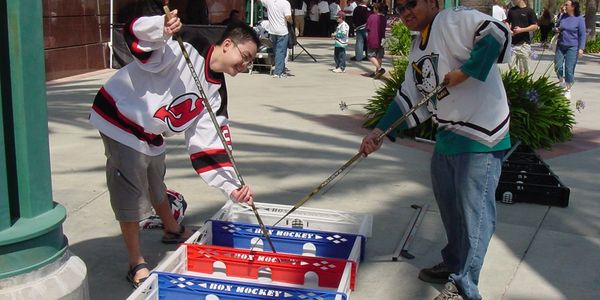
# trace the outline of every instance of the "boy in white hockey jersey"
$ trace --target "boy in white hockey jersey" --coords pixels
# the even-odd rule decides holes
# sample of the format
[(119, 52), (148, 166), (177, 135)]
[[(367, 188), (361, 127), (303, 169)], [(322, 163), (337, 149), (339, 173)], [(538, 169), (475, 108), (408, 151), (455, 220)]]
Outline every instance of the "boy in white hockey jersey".
[[(428, 282), (447, 284), (437, 299), (482, 299), (478, 289), (479, 276), (490, 239), (495, 229), (495, 192), (501, 171), (502, 158), (505, 151), (510, 148), (508, 101), (496, 63), (509, 63), (511, 38), (510, 31), (503, 23), (477, 11), (462, 7), (440, 11), (436, 0), (401, 0), (397, 8), (404, 23), (409, 29), (420, 32), (412, 47), (404, 81), (384, 115), (374, 130), (363, 139), (359, 150), (367, 155), (379, 149), (382, 143), (377, 137), (415, 103), (442, 83), (446, 84), (445, 90), (432, 99), (430, 103), (409, 116), (400, 129), (416, 126), (430, 117), (437, 123), (436, 143), (431, 162), (431, 174), (433, 191), (447, 236), (447, 246), (441, 251), (443, 262), (431, 268), (421, 270), (419, 278)], [(397, 131), (387, 136), (393, 141)]]
[(176, 222), (171, 213), (164, 182), (165, 168), (165, 137), (181, 133), (185, 134), (186, 143), (193, 167), (206, 183), (221, 190), (231, 199), (238, 202), (252, 202), (253, 194), (248, 186), (241, 186), (235, 174), (230, 161), (204, 106), (197, 87), (177, 42), (171, 35), (179, 32), (210, 104), (217, 117), (219, 128), (230, 143), (227, 107), (228, 101), (224, 73), (234, 76), (247, 68), (256, 55), (259, 40), (252, 28), (242, 23), (230, 25), (216, 45), (212, 45), (196, 31), (183, 29), (175, 9), (169, 18), (163, 15), (141, 17), (133, 20), (126, 25), (124, 35), (135, 60), (118, 71), (99, 91), (94, 101), (89, 122), (99, 130), (105, 146), (107, 183), (112, 207), (120, 226), (128, 252), (129, 268), (127, 279), (136, 287), (148, 277), (149, 269), (140, 250), (138, 221), (151, 214), (150, 203), (161, 218), (165, 229), (162, 241), (166, 243), (180, 243), (193, 233)]

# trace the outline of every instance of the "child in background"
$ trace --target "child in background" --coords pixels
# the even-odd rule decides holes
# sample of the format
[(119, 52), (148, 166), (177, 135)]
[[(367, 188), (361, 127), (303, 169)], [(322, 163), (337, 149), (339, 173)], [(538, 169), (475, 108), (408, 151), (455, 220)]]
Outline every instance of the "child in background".
[(332, 36), (335, 40), (334, 57), (336, 68), (332, 70), (335, 73), (344, 73), (346, 66), (346, 48), (348, 44), (349, 26), (345, 21), (345, 13), (341, 10), (336, 13), (336, 19), (338, 24), (336, 29)]

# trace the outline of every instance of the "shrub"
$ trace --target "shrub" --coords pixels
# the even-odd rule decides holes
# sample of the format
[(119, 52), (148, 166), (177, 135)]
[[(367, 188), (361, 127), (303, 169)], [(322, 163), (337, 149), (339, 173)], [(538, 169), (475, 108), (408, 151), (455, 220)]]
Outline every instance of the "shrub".
[(595, 38), (597, 39), (587, 41), (586, 43), (585, 52), (588, 53), (600, 53), (600, 37)]
[(386, 41), (385, 47), (391, 54), (396, 55), (403, 56), (407, 56), (410, 49), (412, 43), (409, 29), (400, 21), (397, 21), (393, 23), (391, 30), (391, 34)]
[(564, 97), (562, 88), (555, 82), (551, 82), (548, 77), (540, 77), (534, 80), (532, 75), (521, 75), (517, 70), (511, 70), (502, 74), (502, 78), (509, 102), (511, 113), (511, 120), (510, 133), (513, 141), (518, 140), (534, 148), (550, 148), (554, 144), (567, 141), (572, 137), (572, 128), (575, 123), (574, 114), (570, 107), (570, 101)]
[(386, 111), (389, 104), (394, 97), (405, 77), (405, 71), (409, 62), (405, 57), (401, 57), (394, 60), (394, 69), (389, 72), (389, 77), (382, 77), (384, 83), (380, 88), (375, 91), (375, 95), (369, 99), (367, 104), (364, 107), (367, 111), (366, 115), (367, 119), (363, 124), (364, 127), (370, 128), (374, 127)]
[[(534, 43), (539, 43), (541, 40), (541, 31), (539, 30), (535, 30), (533, 33), (533, 35), (531, 41), (532, 45)], [(552, 37), (552, 36), (550, 33), (547, 41), (549, 42)]]

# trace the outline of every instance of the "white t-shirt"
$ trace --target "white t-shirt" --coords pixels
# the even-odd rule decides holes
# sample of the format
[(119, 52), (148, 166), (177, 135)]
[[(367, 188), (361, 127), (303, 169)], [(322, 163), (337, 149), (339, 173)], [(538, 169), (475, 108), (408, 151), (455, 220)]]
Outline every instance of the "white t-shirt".
[(318, 5), (313, 5), (311, 8), (309, 15), (309, 19), (314, 22), (318, 22), (319, 20), (319, 10)]
[(338, 3), (333, 2), (329, 5), (330, 15), (330, 19), (332, 20), (336, 20), (338, 11), (342, 10), (341, 9)]
[(262, 4), (267, 8), (267, 14), (269, 22), (268, 26), (266, 28), (268, 32), (272, 35), (284, 35), (288, 34), (286, 16), (291, 16), (291, 7), (290, 3), (286, 0), (261, 0)]
[(353, 12), (354, 10), (357, 6), (356, 2), (352, 2), (347, 6), (345, 7), (344, 11), (346, 14), (346, 16), (353, 16)]
[(318, 3), (319, 13), (321, 14), (330, 12), (329, 7), (329, 3), (328, 5), (327, 1), (321, 1)]
[(303, 1), (301, 9), (294, 9), (294, 15), (297, 16), (304, 16), (306, 14), (307, 10), (306, 2)]
[(503, 21), (507, 19), (506, 13), (504, 9), (501, 6), (497, 5), (493, 5), (493, 7), (492, 16), (496, 19), (500, 21)]

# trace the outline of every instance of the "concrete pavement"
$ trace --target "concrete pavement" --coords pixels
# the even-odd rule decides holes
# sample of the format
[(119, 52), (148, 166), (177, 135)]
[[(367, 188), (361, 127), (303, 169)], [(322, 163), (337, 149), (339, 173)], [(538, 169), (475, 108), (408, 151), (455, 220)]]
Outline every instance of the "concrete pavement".
[[(329, 71), (333, 66), (333, 42), (329, 39), (304, 38), (299, 41), (319, 62), (302, 53), (289, 66), (294, 77), (276, 79), (264, 74), (243, 74), (227, 79), (230, 102), (229, 106), (235, 157), (243, 176), (257, 194), (256, 201), (291, 205), (309, 192), (355, 154), (361, 139), (368, 131), (361, 127), (363, 110), (361, 105), (367, 102), (381, 82), (359, 75), (372, 70), (370, 62), (349, 62), (346, 74), (336, 74)], [(597, 299), (600, 292), (600, 210), (598, 178), (600, 167), (600, 132), (598, 91), (600, 57), (587, 55), (577, 66), (572, 100), (584, 100), (587, 108), (575, 114), (577, 122), (573, 141), (540, 152), (552, 169), (571, 190), (570, 205), (566, 209), (532, 204), (499, 205), (497, 230), (492, 240), (481, 276), (480, 289), (485, 299)], [(356, 290), (351, 299), (431, 299), (444, 287), (421, 282), (416, 277), (419, 269), (438, 262), (445, 237), (430, 186), (429, 171), (430, 145), (404, 141), (394, 144), (387, 142), (380, 151), (357, 164), (349, 173), (331, 184), (325, 194), (316, 196), (305, 206), (373, 214), (373, 237), (367, 241), (365, 262), (360, 265)], [(97, 132), (87, 122), (87, 116), (96, 91), (115, 71), (107, 70), (51, 82), (47, 84), (51, 164), (54, 200), (67, 207), (68, 215), (63, 227), (72, 251), (87, 264), (91, 299), (123, 299), (133, 291), (125, 279), (127, 264), (125, 249), (109, 203), (105, 182), (103, 146)], [(207, 186), (193, 171), (181, 136), (167, 139), (170, 145), (167, 157), (167, 186), (184, 194), (189, 205), (184, 223), (199, 225), (221, 207), (225, 200), (220, 192)], [(411, 252), (417, 258), (392, 262), (390, 258), (405, 230), (413, 213), (411, 204), (431, 204), (413, 242)], [(146, 258), (153, 267), (176, 247), (160, 243), (161, 230), (146, 230), (141, 235)], [(545, 70), (551, 57), (544, 53), (536, 70), (538, 76)], [(340, 100), (352, 105), (345, 112), (339, 109)], [(384, 63), (386, 69), (391, 70), (391, 59), (388, 55)]]

